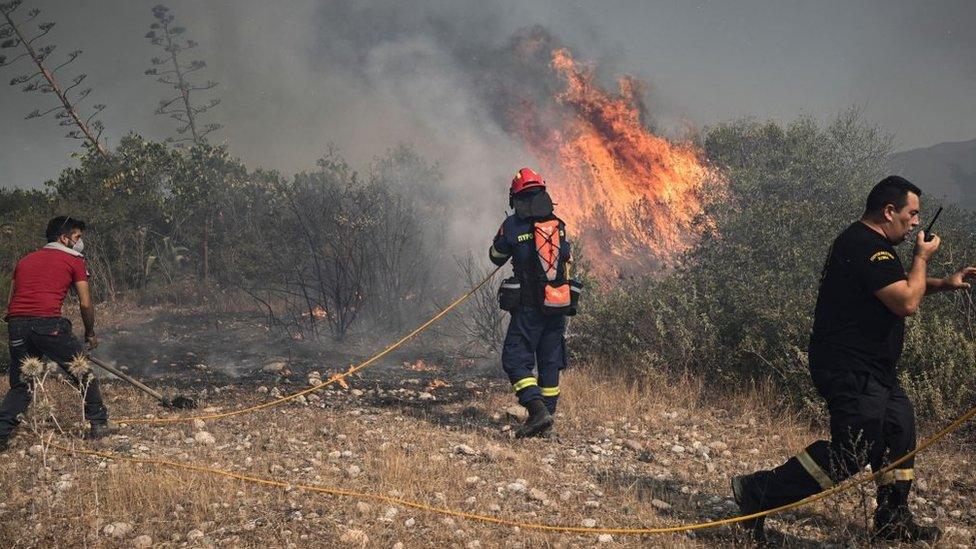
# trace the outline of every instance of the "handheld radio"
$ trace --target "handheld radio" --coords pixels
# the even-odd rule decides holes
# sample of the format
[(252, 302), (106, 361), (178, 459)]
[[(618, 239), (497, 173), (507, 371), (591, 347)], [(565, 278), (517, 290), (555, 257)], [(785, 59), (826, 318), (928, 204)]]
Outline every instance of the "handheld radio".
[(930, 232), (943, 208), (940, 206), (930, 222), (926, 227), (924, 231), (925, 234), (924, 239), (925, 242), (929, 242), (933, 239), (934, 235)]

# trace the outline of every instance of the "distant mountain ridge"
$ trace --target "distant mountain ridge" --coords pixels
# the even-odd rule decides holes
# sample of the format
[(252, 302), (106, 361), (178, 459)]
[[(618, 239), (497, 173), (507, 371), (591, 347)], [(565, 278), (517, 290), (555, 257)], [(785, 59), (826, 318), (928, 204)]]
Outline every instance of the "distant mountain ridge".
[(892, 173), (902, 175), (918, 185), (927, 195), (944, 197), (947, 201), (971, 210), (976, 210), (976, 139), (968, 141), (940, 143), (929, 147), (910, 150), (893, 154), (889, 157), (889, 167)]

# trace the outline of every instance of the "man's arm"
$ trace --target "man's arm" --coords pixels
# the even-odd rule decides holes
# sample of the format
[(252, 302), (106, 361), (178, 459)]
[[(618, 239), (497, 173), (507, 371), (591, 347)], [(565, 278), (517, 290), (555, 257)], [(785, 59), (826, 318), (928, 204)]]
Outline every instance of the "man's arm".
[(964, 280), (970, 277), (976, 276), (976, 266), (967, 266), (947, 277), (943, 278), (928, 278), (926, 284), (926, 295), (940, 292), (957, 290), (970, 288), (970, 284)]
[(504, 235), (504, 222), (495, 237), (489, 251), (489, 258), (496, 266), (503, 266), (510, 258), (512, 251), (510, 246)]
[(8, 296), (4, 313), (3, 318), (5, 321), (9, 315), (9, 307), (13, 297), (15, 289), (16, 282), (15, 281), (15, 277), (12, 275), (10, 279), (10, 284)]
[(95, 315), (94, 307), (90, 293), (88, 281), (79, 281), (74, 283), (79, 302), (80, 313), (85, 327), (85, 340), (90, 349), (96, 347), (98, 344), (94, 329)]
[(884, 303), (886, 307), (898, 316), (905, 317), (915, 314), (928, 288), (928, 279), (926, 273), (928, 261), (938, 248), (941, 241), (937, 235), (929, 242), (924, 241), (924, 231), (919, 231), (917, 236), (915, 251), (907, 280), (901, 280), (888, 285), (876, 291), (875, 296)]

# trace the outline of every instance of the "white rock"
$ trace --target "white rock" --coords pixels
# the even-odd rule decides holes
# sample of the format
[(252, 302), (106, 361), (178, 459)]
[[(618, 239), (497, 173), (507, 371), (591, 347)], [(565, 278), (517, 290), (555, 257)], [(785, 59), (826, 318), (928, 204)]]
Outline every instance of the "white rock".
[(140, 549), (145, 549), (153, 546), (153, 542), (152, 537), (148, 535), (140, 535), (133, 540), (133, 547)]
[(684, 446), (678, 445), (674, 445), (670, 448), (673, 453), (680, 454), (685, 452), (685, 450)]
[(114, 522), (105, 526), (102, 531), (104, 535), (107, 535), (117, 539), (121, 539), (127, 537), (132, 532), (133, 528), (131, 524), (123, 522)]
[(528, 493), (528, 498), (532, 500), (543, 502), (546, 498), (546, 494), (541, 490), (537, 488), (531, 488)]
[(624, 441), (624, 445), (632, 450), (637, 451), (643, 451), (643, 446), (639, 441), (632, 439), (628, 439)]
[(513, 419), (520, 420), (525, 420), (528, 416), (528, 411), (524, 407), (520, 406), (510, 406), (505, 409), (506, 415)]
[(366, 547), (369, 543), (369, 537), (364, 531), (357, 529), (347, 529), (340, 537), (340, 542), (352, 546)]
[(360, 467), (356, 465), (350, 465), (346, 470), (346, 475), (350, 478), (356, 478), (360, 475), (362, 471)]
[(44, 447), (41, 445), (33, 445), (28, 448), (28, 453), (33, 456), (39, 456), (43, 455), (44, 451)]
[(509, 492), (518, 493), (522, 493), (526, 491), (526, 487), (523, 483), (517, 482), (512, 482), (507, 485), (506, 488)]
[(465, 478), (465, 483), (468, 485), (472, 485), (476, 484), (480, 481), (480, 477), (476, 476), (469, 476)]
[(672, 506), (668, 503), (662, 500), (654, 498), (656, 499), (652, 499), (651, 504), (653, 507), (659, 510), (669, 510)]
[(582, 526), (586, 528), (595, 528), (597, 523), (598, 522), (594, 519), (590, 518), (586, 518), (581, 521)]
[(198, 443), (208, 445), (212, 445), (216, 443), (216, 439), (213, 435), (206, 431), (199, 431), (194, 434), (193, 440)]
[(598, 536), (598, 542), (601, 543), (609, 543), (613, 541), (613, 539), (612, 535), (608, 534), (602, 534)]
[(245, 531), (253, 531), (257, 528), (257, 524), (256, 521), (252, 520), (247, 522), (241, 527)]
[(464, 444), (461, 444), (455, 447), (455, 451), (460, 454), (472, 456), (478, 454), (475, 450), (468, 445)]
[(404, 522), (404, 525), (409, 528), (411, 528), (416, 525), (416, 521), (415, 519), (411, 517)]
[(717, 452), (723, 452), (729, 449), (729, 445), (725, 443), (720, 440), (714, 440), (708, 443), (708, 447)]

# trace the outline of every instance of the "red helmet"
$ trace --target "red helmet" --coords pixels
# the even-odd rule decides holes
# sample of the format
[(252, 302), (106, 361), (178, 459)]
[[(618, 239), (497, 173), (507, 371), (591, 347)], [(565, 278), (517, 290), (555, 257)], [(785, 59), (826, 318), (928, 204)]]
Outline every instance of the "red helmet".
[(530, 188), (538, 187), (545, 188), (546, 184), (541, 175), (529, 168), (522, 168), (516, 174), (511, 183), (510, 192), (510, 196)]

